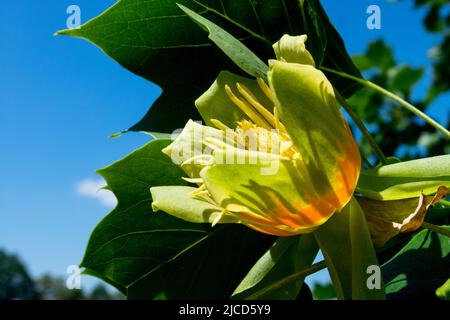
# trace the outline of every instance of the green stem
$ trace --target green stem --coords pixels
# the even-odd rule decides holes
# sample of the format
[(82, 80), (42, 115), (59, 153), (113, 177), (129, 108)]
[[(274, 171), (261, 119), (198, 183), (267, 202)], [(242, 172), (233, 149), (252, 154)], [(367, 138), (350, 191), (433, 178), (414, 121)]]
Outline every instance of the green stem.
[(442, 132), (447, 139), (450, 139), (450, 131), (449, 131), (437, 122), (431, 118), (411, 104), (394, 94), (370, 81), (363, 79), (332, 69), (325, 67), (319, 67), (323, 70), (341, 76), (345, 78), (351, 79), (363, 85), (373, 89), (377, 91), (400, 104), (408, 110), (415, 114), (421, 118), (429, 124), (438, 130)]
[(384, 154), (370, 133), (360, 118), (356, 114), (351, 107), (347, 102), (340, 94), (336, 89), (335, 92), (337, 99), (358, 127), (371, 146), (374, 151), (377, 155), (382, 164), (387, 164), (388, 162)]
[(435, 225), (430, 223), (424, 222), (422, 224), (423, 229), (424, 228), (433, 231), (439, 234), (446, 235), (444, 236), (450, 237), (450, 230), (448, 230), (440, 226)]
[(261, 298), (274, 291), (286, 285), (299, 279), (307, 276), (327, 267), (325, 261), (321, 261), (312, 265), (308, 268), (292, 274), (277, 281), (268, 286), (261, 289), (244, 299), (247, 300), (255, 300)]
[(361, 149), (360, 151), (363, 162), (364, 163), (365, 163), (368, 168), (372, 168), (374, 167), (369, 161), (363, 153)]

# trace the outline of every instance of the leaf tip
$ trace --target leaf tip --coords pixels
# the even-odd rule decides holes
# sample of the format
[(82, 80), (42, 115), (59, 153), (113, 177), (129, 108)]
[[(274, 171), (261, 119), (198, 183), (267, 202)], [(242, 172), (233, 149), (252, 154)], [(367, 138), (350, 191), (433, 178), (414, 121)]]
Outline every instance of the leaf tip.
[(128, 130), (126, 130), (112, 134), (108, 136), (108, 139), (113, 139), (121, 137), (124, 133), (128, 132)]
[(186, 7), (180, 3), (176, 2), (176, 5), (181, 9), (184, 11), (184, 10), (188, 8)]
[(80, 36), (80, 32), (81, 28), (75, 28), (71, 29), (65, 29), (56, 31), (53, 35), (56, 36), (62, 35), (73, 36)]

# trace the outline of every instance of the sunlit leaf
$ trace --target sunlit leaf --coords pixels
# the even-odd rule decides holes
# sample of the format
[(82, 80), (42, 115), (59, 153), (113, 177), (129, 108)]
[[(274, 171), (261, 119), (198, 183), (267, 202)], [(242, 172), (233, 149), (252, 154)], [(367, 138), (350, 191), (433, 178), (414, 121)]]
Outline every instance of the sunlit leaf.
[[(262, 256), (235, 290), (232, 298), (239, 299), (245, 299), (259, 293), (258, 291), (287, 276), (309, 267), (312, 263), (318, 251), (318, 247), (312, 235), (301, 235), (303, 236), (284, 237), (280, 237), (266, 253)], [(259, 295), (257, 299), (296, 299), (303, 284), (304, 278), (300, 278), (272, 292)]]

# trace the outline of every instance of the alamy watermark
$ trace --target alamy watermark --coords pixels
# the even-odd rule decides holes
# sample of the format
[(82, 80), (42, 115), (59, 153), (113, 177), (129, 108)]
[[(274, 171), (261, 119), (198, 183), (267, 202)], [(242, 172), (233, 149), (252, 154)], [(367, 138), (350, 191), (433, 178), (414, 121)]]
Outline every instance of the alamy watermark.
[(70, 29), (79, 28), (81, 25), (81, 10), (79, 6), (77, 5), (70, 5), (69, 7), (68, 5), (66, 12), (69, 16), (67, 17), (66, 24), (67, 28)]
[(369, 265), (366, 270), (368, 277), (366, 281), (366, 285), (369, 290), (381, 289), (381, 283), (382, 279), (381, 272), (381, 268), (377, 265)]
[(369, 16), (366, 21), (366, 25), (369, 30), (377, 30), (381, 29), (381, 8), (377, 5), (371, 5), (367, 8), (366, 13), (370, 15)]
[(69, 265), (66, 270), (66, 272), (68, 275), (66, 281), (66, 288), (69, 290), (80, 290), (81, 288), (81, 270), (79, 266), (77, 265)]

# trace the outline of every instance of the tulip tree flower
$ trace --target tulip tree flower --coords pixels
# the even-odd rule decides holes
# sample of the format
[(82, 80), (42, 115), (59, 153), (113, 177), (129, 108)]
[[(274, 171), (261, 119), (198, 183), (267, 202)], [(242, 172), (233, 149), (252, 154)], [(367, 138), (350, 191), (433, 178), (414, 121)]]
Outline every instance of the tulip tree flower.
[(340, 112), (332, 85), (323, 73), (315, 67), (314, 60), (305, 47), (306, 36), (293, 37), (285, 35), (273, 46), (277, 59), (269, 61), (267, 83), (261, 79), (251, 80), (223, 71), (208, 90), (195, 103), (206, 125), (189, 121), (181, 133), (163, 152), (172, 158), (186, 173), (186, 181), (198, 187), (168, 186), (151, 188), (153, 210), (162, 210), (187, 221), (211, 223), (239, 223), (266, 234), (285, 236), (312, 232), (345, 206), (352, 198), (360, 172), (361, 161), (359, 151), (348, 125)]

